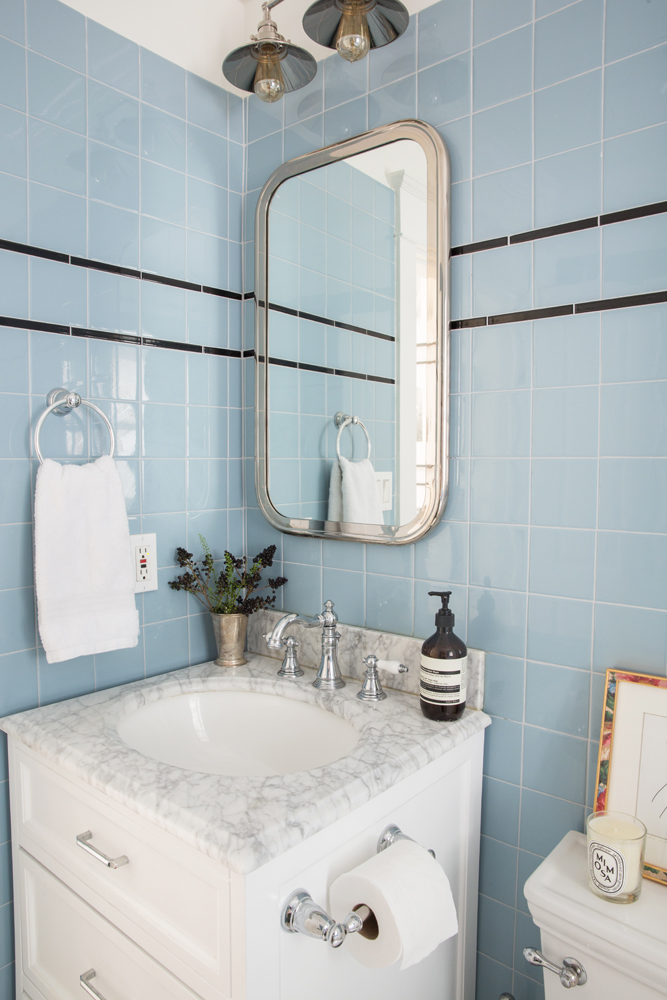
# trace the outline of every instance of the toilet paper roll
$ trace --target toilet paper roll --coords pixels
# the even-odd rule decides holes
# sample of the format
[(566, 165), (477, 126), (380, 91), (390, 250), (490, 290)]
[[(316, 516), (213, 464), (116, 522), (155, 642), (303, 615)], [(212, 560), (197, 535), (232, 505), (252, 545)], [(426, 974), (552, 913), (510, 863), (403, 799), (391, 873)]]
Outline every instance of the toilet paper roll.
[(387, 967), (401, 960), (401, 971), (417, 963), (431, 953), (438, 945), (458, 932), (457, 915), (449, 881), (441, 866), (418, 844), (409, 840), (400, 840), (332, 883), (329, 893), (330, 911), (336, 920), (343, 920), (350, 911), (364, 904), (372, 910), (377, 922), (378, 935), (374, 939), (368, 936), (368, 920), (362, 931), (346, 937), (345, 949), (364, 966), (371, 968)]

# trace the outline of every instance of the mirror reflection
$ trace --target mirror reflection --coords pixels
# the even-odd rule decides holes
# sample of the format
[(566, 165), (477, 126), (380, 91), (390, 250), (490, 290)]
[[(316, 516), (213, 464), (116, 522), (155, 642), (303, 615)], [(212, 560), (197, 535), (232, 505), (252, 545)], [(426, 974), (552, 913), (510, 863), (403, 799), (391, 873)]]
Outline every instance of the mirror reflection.
[(434, 462), (432, 437), (426, 424), (433, 409), (426, 400), (435, 383), (435, 344), (429, 345), (427, 315), (427, 167), (425, 153), (415, 140), (399, 140), (286, 179), (277, 189), (270, 203), (268, 226), (268, 489), (273, 506), (286, 517), (381, 525), (401, 525), (412, 521), (425, 502), (429, 468)]

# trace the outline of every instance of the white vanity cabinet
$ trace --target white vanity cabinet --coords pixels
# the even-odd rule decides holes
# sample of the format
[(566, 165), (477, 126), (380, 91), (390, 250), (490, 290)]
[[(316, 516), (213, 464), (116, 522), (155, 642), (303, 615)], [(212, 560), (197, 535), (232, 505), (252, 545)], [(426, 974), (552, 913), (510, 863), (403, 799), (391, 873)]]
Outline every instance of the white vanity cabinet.
[[(202, 774), (186, 774), (200, 798), (196, 807), (174, 803), (175, 791), (149, 785), (135, 804), (85, 778), (84, 757), (49, 750), (57, 745), (36, 739), (35, 719), (43, 736), (57, 713), (52, 705), (2, 722), (9, 735), (11, 813), (14, 873), (17, 997), (21, 1000), (185, 1000), (341, 1000), (474, 1000), (479, 832), (485, 715), (472, 712), (447, 751), (393, 781), (385, 774), (382, 788), (376, 786), (383, 760), (369, 764), (367, 774), (346, 779), (347, 808), (324, 789), (329, 771), (312, 784), (310, 817), (302, 799), (286, 810), (271, 801), (282, 779), (267, 783), (262, 864), (255, 841), (246, 856), (230, 851), (228, 864), (213, 841), (215, 825), (206, 828)], [(335, 950), (320, 940), (285, 932), (279, 922), (284, 901), (297, 889), (305, 889), (328, 910), (328, 888), (335, 879), (375, 854), (379, 835), (390, 823), (436, 854), (451, 883), (459, 919), (459, 933), (418, 964), (402, 972), (397, 967), (369, 970), (356, 962), (345, 945)], [(245, 817), (241, 800), (235, 814), (227, 802), (225, 815), (238, 831)], [(285, 825), (296, 829), (285, 848)], [(397, 702), (384, 713), (398, 718)], [(211, 792), (210, 811), (219, 806)], [(370, 717), (376, 727), (382, 715)]]

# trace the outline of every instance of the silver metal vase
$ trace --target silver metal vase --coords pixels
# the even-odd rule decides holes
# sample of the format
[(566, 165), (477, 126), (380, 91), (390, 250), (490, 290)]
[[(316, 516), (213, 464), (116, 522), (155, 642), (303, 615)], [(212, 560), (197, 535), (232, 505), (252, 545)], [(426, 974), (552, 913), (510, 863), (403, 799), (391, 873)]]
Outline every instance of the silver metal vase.
[(234, 667), (244, 665), (247, 661), (244, 656), (248, 619), (246, 615), (240, 614), (220, 614), (211, 612), (211, 616), (217, 648), (217, 658), (214, 664), (224, 667)]

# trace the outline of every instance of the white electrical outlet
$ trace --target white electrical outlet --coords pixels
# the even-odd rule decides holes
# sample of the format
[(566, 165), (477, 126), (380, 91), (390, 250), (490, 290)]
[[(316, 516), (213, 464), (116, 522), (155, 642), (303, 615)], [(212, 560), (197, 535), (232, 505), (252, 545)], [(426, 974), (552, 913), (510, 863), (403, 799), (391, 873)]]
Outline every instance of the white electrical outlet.
[(158, 586), (156, 533), (130, 535), (130, 541), (133, 565), (135, 573), (135, 593), (157, 590)]

